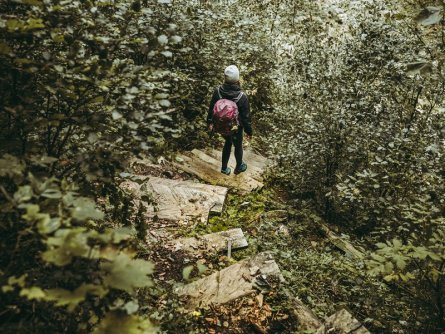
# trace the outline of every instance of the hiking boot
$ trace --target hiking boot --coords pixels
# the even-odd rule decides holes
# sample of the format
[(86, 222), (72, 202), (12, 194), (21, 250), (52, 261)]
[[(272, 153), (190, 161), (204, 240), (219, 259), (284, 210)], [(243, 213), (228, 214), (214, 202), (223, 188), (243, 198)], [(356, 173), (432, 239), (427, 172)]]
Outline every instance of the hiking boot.
[(247, 169), (247, 164), (243, 162), (239, 167), (235, 168), (234, 174), (236, 175), (246, 171)]
[(225, 174), (226, 175), (230, 175), (231, 173), (231, 168), (228, 167), (224, 169), (221, 169), (221, 173)]

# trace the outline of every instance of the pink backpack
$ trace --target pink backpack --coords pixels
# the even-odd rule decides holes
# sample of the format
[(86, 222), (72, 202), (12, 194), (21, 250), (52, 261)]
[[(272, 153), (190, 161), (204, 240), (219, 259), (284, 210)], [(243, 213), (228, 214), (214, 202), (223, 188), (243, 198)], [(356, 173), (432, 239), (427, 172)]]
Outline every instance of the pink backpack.
[(223, 99), (220, 92), (220, 88), (218, 88), (218, 94), (220, 99), (216, 103), (213, 109), (213, 118), (214, 130), (224, 136), (229, 136), (238, 130), (239, 126), (239, 114), (238, 107), (236, 103), (240, 100), (243, 94), (242, 92), (233, 100)]

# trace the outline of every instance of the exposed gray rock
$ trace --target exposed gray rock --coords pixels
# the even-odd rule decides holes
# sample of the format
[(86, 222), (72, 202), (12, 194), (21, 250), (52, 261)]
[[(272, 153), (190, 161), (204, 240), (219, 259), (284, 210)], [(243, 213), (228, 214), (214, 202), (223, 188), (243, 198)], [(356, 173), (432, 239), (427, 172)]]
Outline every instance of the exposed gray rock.
[(317, 330), (316, 334), (328, 334), (332, 333), (339, 334), (370, 334), (370, 332), (356, 319), (346, 310), (342, 309), (334, 314), (327, 318), (324, 325), (323, 325)]
[(272, 277), (278, 277), (279, 281), (284, 281), (278, 266), (270, 253), (260, 253), (254, 257), (244, 260), (215, 273), (177, 289), (177, 294), (188, 298), (188, 306), (191, 308), (212, 304), (222, 304), (247, 295), (255, 291), (255, 281), (258, 279), (265, 280)]
[[(209, 183), (235, 189), (242, 193), (247, 193), (253, 190), (263, 188), (262, 175), (268, 163), (267, 159), (249, 150), (245, 150), (245, 159), (248, 166), (247, 171), (238, 175), (233, 175), (233, 173), (229, 176), (220, 173), (221, 163), (221, 152), (214, 150), (202, 151), (196, 149), (192, 151), (179, 156), (182, 161), (174, 163), (176, 167), (188, 173), (192, 174)], [(234, 161), (232, 159), (229, 164), (233, 171), (235, 167)]]
[(135, 176), (135, 181), (126, 180), (120, 185), (122, 189), (133, 195), (136, 206), (142, 203), (146, 208), (148, 218), (156, 216), (160, 219), (170, 221), (186, 223), (191, 220), (199, 220), (206, 223), (210, 212), (215, 213), (221, 213), (223, 208), (228, 189), (223, 187), (215, 186), (188, 181), (164, 179), (165, 178)]
[(175, 250), (182, 250), (193, 253), (202, 253), (206, 252), (216, 253), (222, 251), (227, 250), (229, 241), (231, 245), (231, 250), (247, 247), (248, 243), (241, 228), (237, 228), (230, 230), (189, 238), (176, 239), (169, 243), (169, 247)]

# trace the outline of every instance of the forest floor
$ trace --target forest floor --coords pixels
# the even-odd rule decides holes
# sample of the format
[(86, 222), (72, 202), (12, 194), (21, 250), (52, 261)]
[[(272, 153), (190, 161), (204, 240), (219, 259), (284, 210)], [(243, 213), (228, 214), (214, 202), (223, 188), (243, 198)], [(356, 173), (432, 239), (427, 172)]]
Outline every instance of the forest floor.
[[(410, 307), (397, 290), (367, 276), (362, 260), (342, 251), (330, 241), (321, 225), (322, 220), (315, 213), (309, 201), (289, 199), (286, 190), (275, 184), (266, 171), (263, 176), (264, 186), (260, 189), (245, 192), (230, 188), (222, 212), (209, 218), (175, 224), (161, 219), (148, 219), (147, 244), (140, 248), (140, 254), (156, 263), (157, 271), (154, 277), (157, 288), (156, 296), (148, 296), (142, 303), (157, 308), (154, 320), (162, 320), (166, 333), (280, 333), (315, 332), (314, 328), (305, 331), (295, 312), (295, 297), (313, 311), (315, 318), (324, 319), (342, 309), (346, 309), (373, 333), (404, 333), (404, 327), (415, 319), (415, 314), (409, 314)], [(255, 284), (251, 292), (223, 303), (209, 303), (191, 308), (186, 306), (189, 296), (180, 298), (172, 297), (171, 291), (176, 291), (184, 286), (263, 252), (268, 252), (279, 267), (283, 280), (271, 280), (262, 285)], [(215, 252), (210, 251), (192, 252), (170, 246), (168, 242), (181, 237), (195, 237), (241, 227), (248, 242), (248, 247), (232, 251), (230, 258), (225, 247)], [(184, 180), (202, 182), (198, 177), (181, 169), (183, 158), (172, 157), (173, 164), (161, 158), (161, 164), (152, 165), (139, 162), (133, 172), (140, 175), (148, 175), (180, 181)], [(360, 249), (356, 242), (337, 230), (340, 239), (350, 245), (354, 244)]]

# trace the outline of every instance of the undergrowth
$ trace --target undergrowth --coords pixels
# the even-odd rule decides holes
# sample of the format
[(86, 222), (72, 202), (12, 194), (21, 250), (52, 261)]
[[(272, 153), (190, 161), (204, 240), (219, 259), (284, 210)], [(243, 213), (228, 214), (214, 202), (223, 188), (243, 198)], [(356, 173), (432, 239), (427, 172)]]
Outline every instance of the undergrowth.
[[(266, 251), (271, 252), (277, 262), (286, 281), (283, 287), (287, 289), (315, 312), (320, 319), (330, 315), (343, 308), (347, 309), (374, 333), (402, 333), (409, 326), (411, 330), (422, 327), (416, 320), (418, 313), (415, 306), (409, 303), (405, 295), (395, 287), (386, 285), (383, 281), (368, 277), (363, 263), (345, 255), (333, 247), (316, 226), (314, 219), (314, 210), (307, 201), (291, 202), (282, 196), (282, 190), (267, 184), (263, 190), (245, 195), (229, 194), (223, 215), (210, 218), (208, 224), (200, 224), (187, 235), (191, 236), (221, 231), (233, 228), (242, 228), (250, 245), (245, 249), (234, 251), (232, 255), (236, 261)], [(276, 309), (288, 307), (289, 301), (280, 288), (269, 300), (271, 307)], [(287, 212), (287, 220), (266, 219), (269, 212), (278, 210)]]

